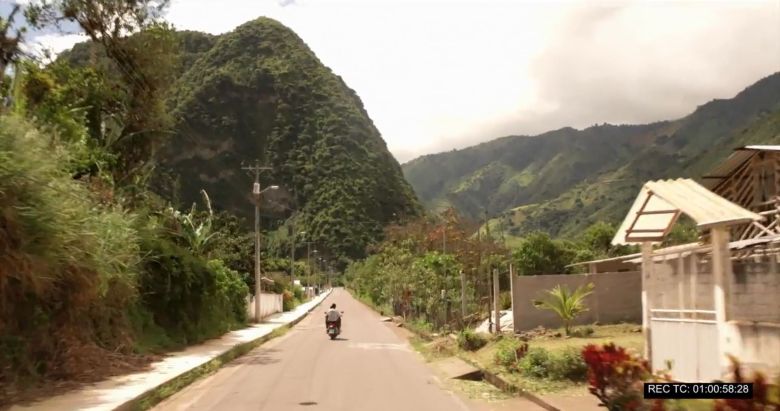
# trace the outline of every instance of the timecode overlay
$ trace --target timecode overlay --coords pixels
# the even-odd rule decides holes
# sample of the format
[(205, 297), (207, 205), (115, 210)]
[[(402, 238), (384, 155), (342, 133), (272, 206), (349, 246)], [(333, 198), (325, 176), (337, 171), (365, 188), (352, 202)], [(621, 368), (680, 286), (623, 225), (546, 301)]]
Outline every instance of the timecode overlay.
[(753, 398), (753, 383), (721, 383), (715, 382), (713, 383), (644, 383), (643, 391), (645, 399), (749, 399)]

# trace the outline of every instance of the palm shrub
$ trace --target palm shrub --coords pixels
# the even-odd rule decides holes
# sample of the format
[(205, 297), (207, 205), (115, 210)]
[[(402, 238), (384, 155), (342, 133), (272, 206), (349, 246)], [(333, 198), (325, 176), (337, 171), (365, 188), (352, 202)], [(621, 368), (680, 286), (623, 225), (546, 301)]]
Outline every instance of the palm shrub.
[(586, 297), (592, 293), (595, 287), (592, 283), (578, 287), (573, 293), (566, 287), (559, 285), (550, 290), (546, 291), (546, 298), (534, 301), (534, 306), (539, 309), (546, 309), (555, 312), (561, 319), (563, 323), (565, 335), (569, 336), (572, 321), (582, 313), (588, 310), (584, 303)]

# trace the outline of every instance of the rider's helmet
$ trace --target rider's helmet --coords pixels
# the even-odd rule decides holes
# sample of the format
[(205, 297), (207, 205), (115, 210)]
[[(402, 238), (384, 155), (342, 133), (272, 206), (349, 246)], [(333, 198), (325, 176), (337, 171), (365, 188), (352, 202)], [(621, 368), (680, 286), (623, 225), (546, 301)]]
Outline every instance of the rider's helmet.
[(334, 303), (329, 307), (332, 309), (336, 309), (336, 304)]

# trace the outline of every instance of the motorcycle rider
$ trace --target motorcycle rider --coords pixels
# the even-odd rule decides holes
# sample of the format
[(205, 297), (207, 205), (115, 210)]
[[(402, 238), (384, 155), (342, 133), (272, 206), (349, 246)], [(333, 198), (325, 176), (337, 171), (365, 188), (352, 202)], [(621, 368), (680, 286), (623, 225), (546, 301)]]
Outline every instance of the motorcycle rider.
[(330, 306), (330, 310), (326, 313), (326, 327), (329, 322), (336, 322), (338, 328), (341, 329), (341, 316), (340, 312), (336, 310), (336, 305), (335, 303)]

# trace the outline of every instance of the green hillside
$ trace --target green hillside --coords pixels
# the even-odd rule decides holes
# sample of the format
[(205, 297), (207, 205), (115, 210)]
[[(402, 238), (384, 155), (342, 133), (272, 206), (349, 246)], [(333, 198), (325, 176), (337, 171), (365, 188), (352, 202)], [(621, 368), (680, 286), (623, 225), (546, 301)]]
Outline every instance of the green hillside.
[(485, 209), (492, 218), (501, 218), (500, 224), (495, 220), (491, 226), (503, 227), (506, 236), (520, 236), (532, 230), (542, 230), (558, 236), (573, 235), (594, 222), (601, 220), (616, 221), (622, 218), (641, 185), (647, 180), (679, 176), (698, 177), (724, 158), (737, 146), (748, 144), (765, 144), (780, 141), (780, 73), (776, 73), (747, 88), (732, 99), (712, 101), (699, 107), (691, 114), (679, 120), (636, 126), (599, 125), (583, 130), (563, 129), (533, 137), (517, 136), (506, 137), (461, 150), (421, 157), (403, 165), (405, 175), (427, 208), (449, 203), (471, 218), (482, 218)]
[[(282, 190), (268, 193), (263, 212), (277, 220), (287, 207), (299, 209), (298, 230), (307, 232), (307, 238), (332, 257), (361, 257), (367, 244), (381, 237), (381, 228), (391, 220), (418, 214), (421, 210), (411, 186), (404, 180), (400, 166), (388, 150), (384, 141), (365, 110), (359, 97), (340, 78), (324, 65), (295, 33), (273, 19), (259, 18), (220, 36), (187, 31), (176, 33), (180, 47), (178, 59), (180, 75), (169, 98), (169, 104), (175, 120), (173, 135), (159, 154), (159, 170), (177, 179), (176, 194), (167, 187), (160, 187), (169, 198), (180, 197), (184, 205), (197, 200), (202, 187), (210, 194), (216, 208), (230, 211), (251, 221), (253, 210), (249, 195), (253, 181), (241, 167), (258, 159), (273, 170), (262, 175), (263, 186), (278, 185)], [(87, 44), (81, 44), (62, 57), (81, 64), (94, 58)]]

